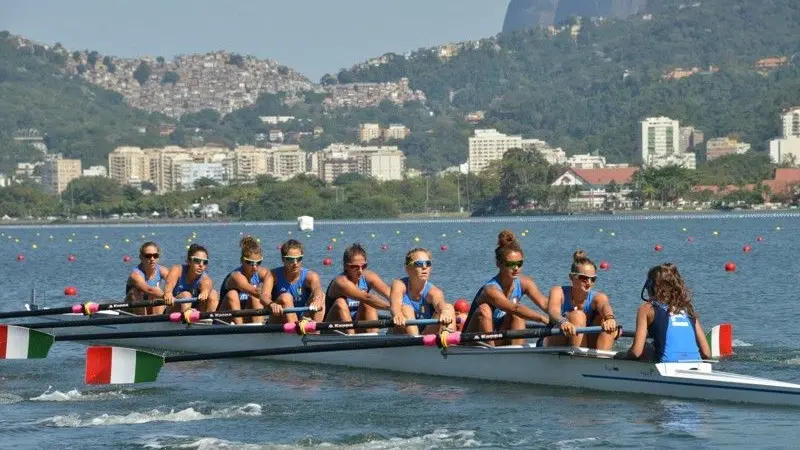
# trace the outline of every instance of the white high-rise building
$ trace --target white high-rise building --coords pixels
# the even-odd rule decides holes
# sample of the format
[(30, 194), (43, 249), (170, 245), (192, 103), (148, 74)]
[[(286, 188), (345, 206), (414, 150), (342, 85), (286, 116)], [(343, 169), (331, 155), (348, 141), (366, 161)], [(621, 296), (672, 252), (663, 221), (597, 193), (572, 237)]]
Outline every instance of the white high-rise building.
[(667, 117), (650, 117), (641, 121), (641, 136), (640, 147), (642, 163), (644, 167), (653, 166), (659, 166), (658, 160), (672, 155), (680, 153), (679, 147), (680, 139), (679, 135), (680, 131), (679, 121), (671, 119)]
[(783, 139), (788, 139), (794, 137), (800, 137), (800, 107), (795, 107), (784, 110), (781, 115), (783, 134)]
[(478, 173), (485, 169), (491, 162), (502, 159), (504, 154), (510, 149), (515, 148), (522, 149), (522, 140), (521, 136), (510, 136), (499, 132), (495, 129), (475, 129), (474, 136), (469, 138), (469, 155), (468, 160), (470, 173)]

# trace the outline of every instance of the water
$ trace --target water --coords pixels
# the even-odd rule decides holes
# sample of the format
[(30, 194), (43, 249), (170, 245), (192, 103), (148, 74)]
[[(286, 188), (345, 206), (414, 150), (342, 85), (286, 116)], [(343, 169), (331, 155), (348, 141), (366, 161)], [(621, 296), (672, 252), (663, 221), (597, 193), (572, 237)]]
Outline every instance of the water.
[[(345, 448), (349, 449), (699, 447), (794, 448), (800, 409), (689, 401), (555, 388), (410, 375), (255, 360), (227, 360), (170, 364), (155, 384), (85, 387), (82, 374), (84, 346), (58, 342), (46, 360), (0, 361), (0, 448), (246, 449)], [(612, 268), (600, 272), (598, 288), (609, 294), (619, 322), (631, 329), (647, 267), (666, 261), (676, 262), (687, 280), (704, 325), (733, 322), (736, 358), (719, 364), (717, 368), (800, 383), (800, 333), (796, 325), (800, 242), (796, 239), (800, 218), (783, 216), (680, 218), (605, 220), (617, 217), (470, 221), (318, 224), (314, 233), (298, 232), (294, 224), (237, 224), (221, 225), (0, 228), (0, 271), (5, 278), (0, 295), (0, 310), (19, 310), (34, 286), (50, 307), (90, 300), (120, 300), (131, 265), (123, 263), (123, 255), (136, 257), (139, 244), (151, 239), (161, 243), (164, 263), (181, 262), (192, 234), (211, 251), (210, 273), (217, 284), (238, 263), (238, 241), (244, 232), (261, 238), (267, 261), (280, 262), (276, 245), (292, 236), (307, 244), (305, 262), (327, 282), (338, 269), (343, 247), (356, 240), (368, 248), (370, 267), (388, 280), (402, 275), (403, 255), (416, 245), (432, 247), (434, 263), (433, 280), (451, 301), (459, 297), (471, 298), (480, 283), (494, 274), (493, 250), (497, 233), (503, 226), (515, 230), (526, 253), (525, 273), (533, 277), (543, 292), (565, 281), (574, 249), (584, 248), (595, 261), (607, 260)], [(63, 289), (70, 285), (78, 288), (78, 300), (64, 298)], [(738, 264), (735, 274), (723, 271), (728, 260)], [(325, 257), (334, 259), (334, 267), (322, 266)], [(745, 243), (753, 246), (750, 254), (741, 251)], [(655, 243), (663, 245), (664, 251), (654, 252)], [(18, 253), (26, 255), (23, 263), (15, 260)], [(333, 237), (334, 251), (325, 250)]]

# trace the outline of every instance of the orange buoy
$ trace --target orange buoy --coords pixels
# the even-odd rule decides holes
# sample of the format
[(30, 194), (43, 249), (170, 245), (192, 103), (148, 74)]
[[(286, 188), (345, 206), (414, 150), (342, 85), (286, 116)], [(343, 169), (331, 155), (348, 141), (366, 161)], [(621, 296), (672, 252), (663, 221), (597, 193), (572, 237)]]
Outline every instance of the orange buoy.
[(76, 258), (74, 255), (70, 254), (67, 258), (67, 259), (69, 262), (73, 262), (77, 259)]
[(18, 262), (19, 261), (24, 261), (25, 257), (25, 255), (21, 253), (19, 253), (16, 258)]
[(749, 244), (747, 244), (743, 246), (743, 252), (747, 253), (751, 252), (752, 248)]
[(599, 267), (602, 270), (608, 270), (610, 266), (610, 264), (606, 261), (605, 260), (600, 262)]
[(660, 244), (656, 244), (654, 248), (655, 251), (658, 252), (663, 250), (663, 246)]
[(332, 259), (330, 258), (327, 258), (323, 259), (323, 265), (326, 266), (331, 266), (332, 264)]
[(64, 295), (67, 296), (76, 296), (77, 294), (77, 289), (73, 286), (67, 286), (64, 290)]
[(736, 271), (736, 264), (731, 261), (727, 261), (724, 267), (726, 272), (732, 272)]
[(458, 298), (454, 303), (454, 308), (457, 313), (468, 313), (470, 308), (470, 306), (466, 299), (462, 298)]

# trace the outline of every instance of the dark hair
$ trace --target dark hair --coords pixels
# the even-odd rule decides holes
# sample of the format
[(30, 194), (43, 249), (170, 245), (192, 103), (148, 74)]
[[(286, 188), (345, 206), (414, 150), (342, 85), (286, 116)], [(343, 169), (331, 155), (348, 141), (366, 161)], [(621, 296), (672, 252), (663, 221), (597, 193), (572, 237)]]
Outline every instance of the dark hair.
[(597, 268), (595, 264), (592, 260), (588, 258), (586, 252), (580, 249), (573, 253), (573, 261), (571, 267), (571, 272), (579, 272), (580, 266), (586, 265), (590, 265), (596, 270)]
[(417, 252), (425, 252), (428, 256), (429, 259), (433, 259), (431, 253), (428, 249), (420, 247), (416, 247), (408, 251), (405, 257), (405, 265), (407, 265), (413, 262), (412, 255)]
[(207, 256), (211, 256), (210, 255), (206, 248), (203, 246), (199, 244), (195, 243), (191, 244), (187, 252), (187, 259), (189, 259), (194, 256), (199, 252), (205, 252)]
[(281, 245), (280, 251), (282, 257), (287, 255), (290, 249), (299, 249), (303, 254), (304, 250), (304, 247), (302, 243), (294, 239), (289, 239)]
[(367, 252), (360, 243), (354, 243), (345, 249), (343, 255), (343, 264), (347, 264), (352, 261), (353, 257), (357, 255), (362, 255), (366, 260), (367, 256)]
[(690, 293), (676, 265), (669, 263), (665, 263), (651, 268), (648, 272), (646, 286), (647, 291), (651, 298), (660, 302), (667, 306), (669, 313), (677, 313), (684, 310), (690, 317), (696, 318), (692, 303)]
[(140, 246), (139, 253), (140, 255), (144, 255), (144, 251), (147, 247), (152, 246), (156, 247), (158, 253), (162, 252), (158, 244), (152, 241), (147, 241)]
[(247, 235), (241, 239), (239, 244), (241, 248), (241, 257), (244, 258), (249, 255), (254, 254), (264, 255), (260, 243), (253, 236)]
[(497, 246), (495, 252), (496, 263), (499, 267), (506, 259), (508, 254), (514, 252), (518, 252), (524, 256), (524, 253), (522, 249), (519, 245), (515, 235), (513, 231), (505, 229), (498, 234)]

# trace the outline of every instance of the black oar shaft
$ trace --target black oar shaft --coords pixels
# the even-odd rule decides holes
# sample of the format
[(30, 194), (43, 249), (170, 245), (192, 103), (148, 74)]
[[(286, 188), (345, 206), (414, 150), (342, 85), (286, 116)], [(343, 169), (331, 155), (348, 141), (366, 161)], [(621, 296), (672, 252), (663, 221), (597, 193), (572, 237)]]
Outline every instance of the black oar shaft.
[(283, 330), (284, 324), (264, 324), (266, 325), (242, 326), (231, 326), (225, 325), (204, 327), (200, 328), (190, 327), (173, 330), (164, 330), (121, 332), (95, 333), (79, 334), (63, 336), (56, 336), (56, 341), (98, 341), (116, 339), (125, 339), (167, 337), (206, 336), (210, 335), (231, 334), (250, 334), (274, 332), (279, 332)]
[[(170, 317), (166, 313), (161, 315), (100, 318), (92, 316), (87, 319), (82, 319), (70, 321), (62, 321), (40, 322), (21, 325), (26, 327), (35, 329), (44, 328), (58, 328), (88, 326), (102, 326), (141, 323), (162, 322), (170, 321)], [(200, 319), (227, 319), (235, 317), (261, 316), (270, 315), (271, 309), (254, 309), (248, 310), (209, 312), (200, 313)]]
[[(29, 317), (66, 314), (73, 313), (74, 305), (72, 306), (44, 309), (0, 312), (0, 319)], [(99, 304), (96, 311), (117, 310), (129, 308), (144, 307), (161, 306), (165, 304), (163, 300), (156, 300), (152, 301), (138, 301), (127, 303), (113, 303)]]

